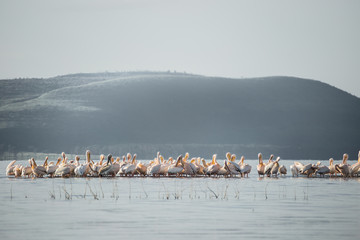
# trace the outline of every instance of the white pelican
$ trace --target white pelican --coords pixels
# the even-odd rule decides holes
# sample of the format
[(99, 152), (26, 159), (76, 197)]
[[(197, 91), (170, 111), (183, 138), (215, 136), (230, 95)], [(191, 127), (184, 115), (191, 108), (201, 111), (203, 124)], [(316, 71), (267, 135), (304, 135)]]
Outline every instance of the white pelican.
[(175, 163), (170, 165), (168, 169), (168, 173), (169, 177), (171, 175), (177, 175), (181, 174), (184, 168), (183, 168), (181, 164), (182, 156), (181, 154), (179, 157), (178, 155), (177, 161)]
[(360, 152), (359, 150), (358, 157), (358, 161), (352, 165), (351, 166), (350, 171), (350, 175), (353, 176), (358, 175), (360, 170)]
[(264, 174), (265, 170), (265, 164), (263, 163), (262, 154), (260, 153), (258, 153), (258, 158), (259, 164), (257, 165), (257, 169), (259, 177), (262, 175), (263, 177), (265, 173)]
[(111, 154), (110, 153), (107, 157), (108, 159), (106, 165), (101, 167), (99, 171), (99, 176), (103, 177), (104, 176), (109, 176), (109, 175), (113, 177), (117, 174), (116, 167), (112, 164), (113, 160), (113, 158)]
[(272, 174), (270, 175), (275, 175), (277, 177), (279, 169), (279, 163), (278, 163), (280, 159), (280, 157), (278, 157), (276, 161), (274, 163), (272, 167), (270, 173)]
[(84, 164), (80, 164), (75, 168), (74, 172), (75, 176), (80, 177), (86, 177), (89, 173), (90, 175), (90, 163), (91, 161), (90, 156), (90, 152), (88, 149), (86, 152), (86, 160)]
[(159, 176), (160, 171), (161, 169), (160, 154), (158, 151), (157, 156), (158, 157), (154, 159), (154, 163), (150, 165), (149, 166), (147, 170), (147, 174), (153, 176)]
[(294, 164), (290, 166), (290, 170), (292, 174), (293, 178), (295, 176), (298, 176), (299, 172), (298, 168), (294, 165), (296, 164)]
[(201, 170), (202, 166), (197, 164), (197, 158), (192, 158), (189, 164), (195, 175), (198, 174), (203, 174), (200, 172), (202, 172)]
[(336, 169), (335, 165), (333, 164), (334, 160), (335, 159), (331, 158), (329, 160), (329, 167), (328, 167), (330, 172), (328, 173), (330, 173), (330, 177), (334, 175), (336, 176), (338, 172)]
[(218, 172), (217, 173), (218, 175), (222, 175), (226, 177), (227, 176), (231, 174), (231, 172), (228, 166), (227, 160), (225, 158), (224, 165), (224, 166), (220, 168)]
[(304, 175), (307, 175), (308, 178), (312, 176), (316, 171), (317, 170), (319, 165), (320, 165), (320, 162), (319, 162), (315, 165), (310, 163), (304, 166), (299, 172)]
[(241, 174), (244, 178), (245, 174), (248, 178), (248, 174), (251, 172), (251, 168), (252, 168), (249, 164), (245, 164), (244, 161), (245, 157), (243, 156), (242, 155), (240, 162), (238, 163), (240, 167)]
[(55, 171), (55, 173), (53, 175), (57, 177), (70, 177), (71, 171), (70, 164), (67, 163), (67, 157), (66, 157), (64, 152), (61, 154), (63, 158), (61, 163)]
[(20, 177), (22, 172), (22, 169), (25, 168), (21, 165), (15, 165), (14, 169), (13, 170), (15, 178), (16, 177)]
[(46, 171), (45, 167), (40, 165), (38, 167), (37, 165), (34, 158), (31, 159), (32, 163), (32, 168), (33, 174), (37, 177), (42, 177), (47, 174)]
[(14, 165), (16, 161), (17, 160), (13, 160), (13, 161), (9, 163), (6, 169), (6, 174), (7, 176), (14, 175), (14, 172), (13, 172), (15, 165)]
[(136, 171), (136, 164), (137, 166), (136, 160), (137, 154), (134, 154), (133, 157), (132, 161), (124, 167), (122, 171), (125, 175), (126, 176), (130, 175), (133, 176)]
[(287, 174), (287, 170), (285, 166), (284, 165), (280, 165), (279, 170), (278, 169), (280, 176), (285, 175)]
[(206, 174), (211, 175), (209, 176), (213, 175), (216, 175), (220, 168), (221, 168), (219, 164), (217, 163), (216, 159), (217, 155), (215, 154), (214, 153), (212, 160), (212, 162), (210, 166), (208, 166)]
[(51, 177), (53, 177), (54, 174), (57, 168), (58, 168), (61, 161), (61, 157), (60, 159), (59, 157), (56, 164), (50, 164), (46, 166), (46, 170), (47, 174)]
[(275, 162), (272, 161), (272, 157), (271, 156), (268, 162), (265, 166), (264, 174), (265, 173), (268, 177), (270, 177), (272, 173), (272, 169), (274, 166), (276, 161), (279, 161), (280, 160), (279, 156)]
[(189, 153), (186, 153), (184, 158), (182, 159), (181, 160), (181, 164), (184, 169), (183, 170), (183, 174), (188, 175), (186, 176), (191, 176), (195, 175), (195, 171), (194, 170), (191, 166), (187, 161), (188, 157), (189, 157)]
[(330, 173), (330, 169), (326, 166), (325, 165), (321, 165), (321, 162), (318, 162), (317, 167), (315, 174), (319, 174), (320, 176), (321, 178), (321, 176), (324, 177), (326, 173), (327, 174)]
[(171, 164), (163, 159), (165, 158), (161, 155), (159, 155), (161, 165), (159, 175), (162, 175), (163, 176), (168, 174), (168, 169), (170, 165)]
[(234, 154), (231, 155), (228, 151), (228, 153), (226, 153), (226, 157), (228, 161), (227, 162), (227, 168), (229, 168), (231, 176), (232, 174), (236, 175), (241, 174), (242, 176), (242, 172), (240, 167), (238, 163), (235, 162), (236, 158), (236, 155)]
[(350, 171), (351, 166), (347, 164), (348, 154), (346, 153), (344, 154), (343, 155), (343, 160), (341, 164), (336, 164), (335, 166), (336, 170), (340, 172), (345, 178), (351, 176), (351, 171)]
[(23, 177), (32, 175), (32, 169), (31, 167), (32, 163), (30, 158), (28, 161), (30, 165), (31, 166), (26, 166), (22, 168), (22, 172), (21, 174)]
[[(99, 172), (100, 170), (103, 166), (103, 161), (105, 157), (102, 153), (100, 156), (100, 158), (99, 162), (93, 163), (95, 162), (91, 161), (92, 163), (93, 164), (89, 164), (91, 172), (91, 175), (94, 176), (99, 176)], [(125, 159), (125, 156), (124, 157)]]
[(137, 172), (141, 175), (145, 176), (147, 172), (147, 167), (145, 165), (140, 162), (138, 162), (135, 169), (136, 169)]

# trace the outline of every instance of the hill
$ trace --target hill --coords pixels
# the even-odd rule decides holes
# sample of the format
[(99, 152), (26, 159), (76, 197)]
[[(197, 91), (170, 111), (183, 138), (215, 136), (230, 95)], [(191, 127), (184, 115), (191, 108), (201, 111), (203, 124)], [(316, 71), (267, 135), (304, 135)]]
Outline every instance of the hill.
[(208, 157), (217, 152), (222, 159), (227, 150), (254, 159), (259, 151), (267, 155), (273, 153), (287, 159), (311, 158), (316, 159), (341, 158), (343, 152), (348, 152), (353, 159), (360, 147), (359, 141), (360, 137), (360, 99), (336, 88), (318, 81), (289, 77), (274, 77), (243, 79), (234, 79), (175, 73), (153, 72), (130, 72), (120, 73), (74, 74), (45, 79), (16, 79), (0, 81), (0, 152), (55, 152), (84, 153), (88, 147), (95, 153), (106, 153), (123, 154), (129, 151), (138, 153), (140, 158), (152, 158), (159, 149), (163, 154), (175, 156), (189, 150), (191, 155), (199, 155)]

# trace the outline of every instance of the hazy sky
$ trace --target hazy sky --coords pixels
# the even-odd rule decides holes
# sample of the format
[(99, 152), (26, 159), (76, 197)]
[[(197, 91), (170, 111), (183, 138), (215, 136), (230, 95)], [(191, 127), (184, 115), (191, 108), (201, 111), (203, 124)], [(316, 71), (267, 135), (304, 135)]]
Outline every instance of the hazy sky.
[(315, 79), (328, 83), (360, 97), (360, 1), (332, 0), (272, 1), (268, 0), (260, 1), (250, 0), (246, 1), (176, 0), (156, 0), (152, 1), (138, 0), (59, 0), (0, 0), (0, 78), (31, 77), (48, 77), (70, 73), (87, 72), (148, 70), (161, 71), (171, 70), (213, 76), (220, 76), (237, 78), (280, 75), (293, 76)]

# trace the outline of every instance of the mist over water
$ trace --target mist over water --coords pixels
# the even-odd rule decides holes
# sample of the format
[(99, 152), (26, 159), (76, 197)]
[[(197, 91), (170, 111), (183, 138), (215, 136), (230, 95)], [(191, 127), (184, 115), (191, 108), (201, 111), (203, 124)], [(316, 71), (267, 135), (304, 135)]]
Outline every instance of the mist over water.
[[(123, 177), (107, 178), (71, 178), (67, 179), (57, 178), (16, 179), (5, 177), (5, 168), (10, 161), (0, 161), (0, 194), (1, 208), (0, 231), (4, 239), (23, 238), (41, 239), (78, 238), (86, 236), (87, 239), (109, 238), (114, 239), (144, 238), (151, 239), (183, 239), (184, 237), (214, 239), (256, 238), (299, 239), (355, 239), (359, 236), (360, 216), (359, 218), (360, 178), (345, 179), (341, 178), (318, 178), (292, 177), (288, 173), (287, 177), (269, 178), (258, 178), (256, 170), (257, 160), (246, 160), (253, 168), (248, 178), (167, 178), (137, 177), (127, 178)], [(282, 161), (288, 170), (293, 161)], [(306, 163), (316, 161), (300, 161)], [(26, 164), (25, 160), (19, 163)]]

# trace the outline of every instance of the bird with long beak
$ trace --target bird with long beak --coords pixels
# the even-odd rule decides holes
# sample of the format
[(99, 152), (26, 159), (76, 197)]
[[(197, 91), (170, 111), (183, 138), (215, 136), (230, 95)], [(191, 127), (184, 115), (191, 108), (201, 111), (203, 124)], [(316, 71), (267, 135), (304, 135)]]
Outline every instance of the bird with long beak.
[(356, 176), (354, 175), (359, 175), (360, 171), (360, 152), (359, 150), (358, 157), (358, 161), (352, 165), (351, 165), (350, 169), (350, 173), (351, 177)]
[(292, 174), (293, 178), (295, 176), (298, 176), (299, 172), (298, 168), (295, 166), (295, 164), (291, 165), (290, 166), (290, 170)]
[(339, 173), (336, 169), (336, 168), (334, 164), (334, 160), (335, 159), (331, 158), (329, 160), (329, 165), (328, 167), (330, 171), (329, 174), (330, 172), (330, 177), (338, 175), (336, 174)]
[(284, 165), (280, 165), (278, 172), (279, 170), (279, 174), (280, 176), (288, 174), (287, 173), (287, 169)]
[(108, 159), (106, 165), (100, 168), (99, 172), (99, 176), (110, 176), (114, 177), (117, 173), (117, 171), (116, 173), (114, 167), (112, 163), (112, 159), (113, 159), (111, 154), (110, 153), (107, 157)]
[(212, 158), (212, 161), (210, 166), (208, 166), (206, 173), (206, 174), (210, 176), (212, 175), (216, 175), (219, 170), (220, 170), (221, 166), (217, 163), (216, 159), (217, 155), (215, 153)]
[(160, 152), (157, 152), (157, 156), (154, 160), (154, 163), (148, 166), (147, 170), (147, 174), (154, 177), (156, 176), (160, 176), (159, 173), (160, 175), (161, 165)]
[(70, 163), (69, 165), (67, 162), (67, 158), (64, 152), (62, 152), (61, 157), (62, 155), (62, 160), (58, 167), (53, 175), (53, 176), (58, 177), (70, 177), (71, 171)]
[(51, 177), (53, 177), (56, 171), (59, 166), (62, 159), (60, 158), (59, 157), (56, 163), (57, 164), (53, 164), (47, 165), (46, 170), (47, 174)]
[(140, 162), (138, 162), (135, 169), (136, 169), (137, 173), (141, 175), (141, 176), (145, 176), (147, 172), (147, 167), (143, 164)]
[(181, 164), (183, 168), (183, 174), (185, 174), (187, 176), (191, 176), (195, 175), (195, 171), (194, 170), (191, 166), (187, 161), (188, 157), (189, 157), (189, 153), (186, 153), (184, 159), (181, 159)]
[(240, 161), (239, 164), (242, 177), (244, 177), (246, 175), (248, 178), (248, 175), (251, 171), (252, 167), (248, 164), (244, 163), (244, 161), (245, 157), (243, 156), (242, 156)]
[(124, 167), (122, 171), (124, 172), (125, 176), (133, 176), (135, 174), (136, 170), (136, 164), (137, 166), (136, 160), (137, 154), (134, 154), (133, 157), (132, 161)]
[(217, 173), (217, 175), (221, 175), (225, 177), (230, 176), (231, 174), (231, 172), (228, 166), (227, 160), (225, 159), (223, 167), (221, 167)]
[(15, 167), (15, 164), (16, 160), (13, 160), (13, 161), (9, 163), (6, 169), (6, 175), (8, 176), (15, 175), (14, 171), (13, 171)]
[(276, 161), (274, 163), (271, 169), (271, 175), (277, 177), (279, 168), (279, 164), (278, 162), (280, 161), (280, 157), (278, 157)]
[(32, 162), (30, 158), (28, 161), (30, 165), (31, 166), (24, 166), (22, 169), (22, 171), (21, 176), (23, 177), (28, 176), (29, 178), (32, 174)]
[(274, 168), (275, 162), (272, 161), (272, 157), (271, 156), (267, 164), (265, 165), (264, 174), (268, 176), (269, 178), (271, 175), (271, 173), (273, 166)]
[(341, 164), (336, 164), (335, 166), (336, 170), (340, 172), (342, 175), (342, 176), (346, 178), (351, 176), (351, 166), (347, 164), (348, 156), (348, 154), (346, 153), (344, 154), (343, 155), (343, 160)]
[(329, 167), (325, 166), (326, 165), (321, 165), (321, 162), (318, 162), (318, 164), (315, 174), (319, 174), (321, 178), (322, 177), (325, 177), (325, 173), (326, 174), (330, 173), (330, 171)]
[(258, 158), (259, 164), (257, 166), (257, 170), (259, 177), (262, 176), (266, 175), (265, 174), (264, 171), (265, 173), (265, 164), (263, 162), (263, 158), (261, 153), (258, 153)]
[(90, 152), (88, 149), (86, 152), (86, 159), (84, 164), (79, 164), (79, 157), (76, 158), (77, 162), (78, 162), (77, 165), (79, 165), (75, 168), (74, 172), (75, 176), (80, 177), (86, 177), (89, 173), (90, 175), (90, 163), (91, 161), (90, 156)]
[(21, 177), (22, 169), (25, 168), (21, 165), (15, 165), (14, 169), (13, 170), (15, 178), (16, 177)]
[(236, 175), (241, 174), (241, 169), (238, 163), (235, 162), (236, 158), (236, 155), (234, 154), (231, 155), (228, 151), (228, 153), (226, 153), (227, 163), (227, 165), (226, 163), (228, 169), (230, 170), (230, 174), (232, 175)]
[(168, 176), (172, 176), (174, 175), (178, 176), (182, 173), (184, 168), (183, 167), (181, 163), (182, 157), (182, 155), (179, 155), (176, 162), (170, 165), (168, 169)]
[(37, 177), (42, 177), (47, 174), (45, 167), (40, 165), (38, 167), (37, 165), (34, 158), (31, 159), (32, 163), (32, 170), (33, 174)]

